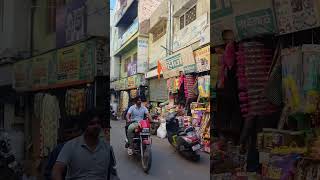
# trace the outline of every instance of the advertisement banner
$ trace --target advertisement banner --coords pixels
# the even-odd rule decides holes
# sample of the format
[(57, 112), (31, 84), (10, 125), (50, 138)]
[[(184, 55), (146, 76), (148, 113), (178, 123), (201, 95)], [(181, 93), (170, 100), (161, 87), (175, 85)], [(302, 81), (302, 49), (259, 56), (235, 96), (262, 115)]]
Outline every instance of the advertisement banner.
[(137, 69), (137, 73), (143, 73), (143, 74), (147, 71), (148, 55), (148, 38), (144, 37), (138, 37), (138, 54)]
[(127, 74), (128, 76), (132, 76), (136, 74), (137, 74), (137, 60), (132, 61), (131, 63), (129, 63), (127, 68), (128, 70)]
[(18, 61), (18, 62), (14, 64), (14, 79), (13, 88), (18, 91), (25, 91), (30, 89), (31, 83), (30, 70), (32, 62), (32, 59), (30, 59), (26, 60)]
[(135, 83), (136, 79), (135, 76), (130, 76), (129, 78), (128, 76), (128, 81), (127, 88), (130, 89), (137, 87), (136, 86), (136, 81)]
[(34, 89), (46, 87), (48, 86), (48, 73), (49, 61), (51, 61), (50, 57), (51, 58), (49, 53), (40, 56), (34, 57), (32, 60), (31, 77), (32, 89)]
[(57, 55), (57, 83), (60, 84), (67, 83), (71, 83), (75, 81), (84, 80), (93, 80), (94, 74), (94, 44), (91, 42), (87, 43), (82, 43), (69, 47), (58, 50)]
[(210, 69), (210, 46), (208, 46), (203, 48), (202, 48), (198, 50), (194, 51), (194, 56), (196, 63), (198, 73), (199, 72), (209, 71)]
[(85, 38), (87, 33), (87, 13), (86, 4), (87, 0), (74, 0), (67, 4), (67, 5), (57, 9), (56, 14), (56, 43), (58, 48), (64, 47), (66, 45)]
[(276, 15), (279, 32), (281, 34), (285, 34), (300, 31), (317, 27), (320, 25), (319, 12), (319, 1), (313, 0), (274, 0), (274, 7)]

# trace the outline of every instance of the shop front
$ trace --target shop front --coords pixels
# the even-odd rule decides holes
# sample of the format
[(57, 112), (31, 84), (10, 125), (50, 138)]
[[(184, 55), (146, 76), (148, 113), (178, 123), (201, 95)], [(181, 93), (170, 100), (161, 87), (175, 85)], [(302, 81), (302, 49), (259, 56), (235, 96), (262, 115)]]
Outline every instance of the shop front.
[[(176, 117), (181, 121), (182, 128), (194, 127), (198, 135), (201, 139), (201, 143), (205, 152), (210, 152), (210, 74), (210, 46), (203, 46), (193, 51), (191, 45), (167, 57), (160, 61), (162, 67), (163, 77), (166, 82), (167, 93), (165, 94), (167, 99), (164, 103), (158, 105), (162, 107), (161, 114), (162, 119), (165, 119), (168, 113), (173, 112), (178, 112), (180, 116)], [(159, 87), (161, 80), (157, 79), (149, 81), (151, 86), (153, 82)], [(150, 99), (156, 98), (159, 94), (150, 97)], [(150, 86), (150, 90), (154, 87)]]
[(96, 85), (95, 81), (96, 71), (96, 40), (92, 39), (71, 46), (49, 52), (45, 54), (33, 57), (29, 59), (20, 61), (14, 64), (14, 89), (18, 92), (24, 94), (23, 98), (27, 107), (25, 125), (27, 132), (26, 137), (31, 137), (26, 140), (27, 144), (26, 149), (26, 159), (31, 160), (34, 167), (38, 167), (41, 161), (45, 161), (49, 154), (59, 141), (63, 140), (64, 134), (64, 127), (70, 123), (74, 123), (80, 126), (79, 121), (80, 112), (96, 107)]
[(119, 103), (117, 111), (117, 114), (118, 118), (124, 119), (125, 118), (125, 114), (124, 113), (127, 109), (127, 108), (131, 106), (135, 97), (139, 96), (145, 99), (146, 99), (147, 89), (146, 82), (145, 78), (143, 74), (135, 74), (135, 75), (127, 77), (128, 78), (123, 78), (115, 82), (115, 90), (119, 95), (120, 93), (119, 99)]

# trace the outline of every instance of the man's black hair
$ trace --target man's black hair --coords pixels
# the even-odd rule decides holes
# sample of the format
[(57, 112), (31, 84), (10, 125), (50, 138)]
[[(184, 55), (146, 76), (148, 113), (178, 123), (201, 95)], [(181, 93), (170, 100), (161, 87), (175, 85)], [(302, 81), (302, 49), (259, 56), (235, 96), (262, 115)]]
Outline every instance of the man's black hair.
[(102, 121), (101, 124), (103, 126), (105, 125), (104, 121), (108, 118), (106, 118), (106, 112), (101, 109), (94, 108), (85, 111), (80, 114), (80, 126), (83, 131), (85, 131), (88, 126), (89, 122), (95, 118), (97, 117), (98, 118)]

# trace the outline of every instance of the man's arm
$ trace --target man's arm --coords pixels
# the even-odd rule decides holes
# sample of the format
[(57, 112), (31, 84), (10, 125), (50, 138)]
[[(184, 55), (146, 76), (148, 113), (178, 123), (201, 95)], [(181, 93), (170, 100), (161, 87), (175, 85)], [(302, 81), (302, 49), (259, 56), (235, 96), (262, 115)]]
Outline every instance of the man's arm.
[(70, 162), (72, 153), (72, 148), (70, 143), (66, 143), (63, 147), (60, 153), (59, 154), (55, 164), (53, 168), (52, 174), (53, 180), (63, 180), (64, 178), (63, 176), (67, 166)]
[(127, 122), (131, 122), (131, 116), (132, 110), (132, 106), (131, 106), (128, 111), (126, 116), (127, 120)]
[(52, 177), (53, 180), (64, 180), (64, 177), (63, 176), (66, 166), (64, 163), (60, 162), (56, 162), (56, 163), (53, 168)]

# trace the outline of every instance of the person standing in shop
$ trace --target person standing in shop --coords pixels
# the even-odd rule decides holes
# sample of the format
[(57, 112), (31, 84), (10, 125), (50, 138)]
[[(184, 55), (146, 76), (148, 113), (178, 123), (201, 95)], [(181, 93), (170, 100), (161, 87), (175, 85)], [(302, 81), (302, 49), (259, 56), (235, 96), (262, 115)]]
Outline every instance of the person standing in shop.
[(64, 169), (67, 168), (67, 174), (66, 179), (79, 180), (103, 180), (110, 179), (110, 167), (113, 167), (112, 160), (113, 156), (112, 146), (104, 140), (100, 138), (100, 134), (102, 127), (102, 119), (104, 118), (103, 111), (98, 111), (97, 109), (93, 109), (81, 114), (81, 125), (83, 132), (81, 136), (70, 141), (65, 144), (60, 153), (54, 166), (53, 171), (53, 180), (63, 180), (63, 175)]
[(152, 120), (152, 118), (148, 110), (145, 106), (142, 105), (142, 102), (141, 97), (138, 96), (135, 100), (135, 105), (132, 105), (129, 109), (127, 115), (127, 122), (131, 124), (128, 127), (127, 133), (129, 146), (128, 151), (129, 156), (133, 155), (133, 148), (132, 139), (134, 138), (135, 132), (134, 134), (135, 129), (139, 126), (139, 121), (144, 119), (146, 115), (148, 117), (151, 122)]

